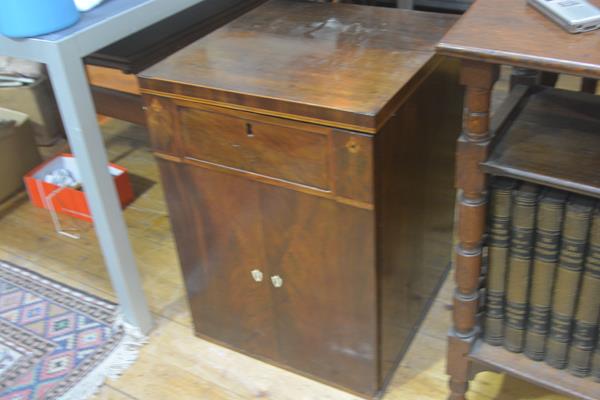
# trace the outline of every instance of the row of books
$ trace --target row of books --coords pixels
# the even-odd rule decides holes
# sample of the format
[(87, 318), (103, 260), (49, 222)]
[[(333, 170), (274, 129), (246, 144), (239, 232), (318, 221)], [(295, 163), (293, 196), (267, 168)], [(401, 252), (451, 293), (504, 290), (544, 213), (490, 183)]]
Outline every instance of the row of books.
[(560, 369), (566, 368), (574, 375), (582, 377), (591, 375), (600, 381), (600, 347), (598, 329), (600, 314), (600, 202), (590, 198), (528, 183), (496, 177), (492, 180), (488, 238), (486, 296), (484, 320), (484, 339), (492, 345), (502, 345), (509, 351), (522, 352), (528, 357)]

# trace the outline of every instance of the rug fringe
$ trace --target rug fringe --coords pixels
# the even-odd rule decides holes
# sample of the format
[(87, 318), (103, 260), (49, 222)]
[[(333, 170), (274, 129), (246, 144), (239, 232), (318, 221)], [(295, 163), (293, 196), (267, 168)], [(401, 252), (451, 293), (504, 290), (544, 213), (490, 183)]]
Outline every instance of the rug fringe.
[(114, 329), (123, 328), (124, 335), (121, 341), (113, 351), (92, 371), (73, 387), (58, 398), (61, 400), (84, 400), (97, 393), (100, 388), (107, 379), (116, 379), (129, 367), (137, 360), (141, 346), (147, 343), (148, 338), (136, 327), (126, 323), (120, 310), (117, 314), (114, 325)]

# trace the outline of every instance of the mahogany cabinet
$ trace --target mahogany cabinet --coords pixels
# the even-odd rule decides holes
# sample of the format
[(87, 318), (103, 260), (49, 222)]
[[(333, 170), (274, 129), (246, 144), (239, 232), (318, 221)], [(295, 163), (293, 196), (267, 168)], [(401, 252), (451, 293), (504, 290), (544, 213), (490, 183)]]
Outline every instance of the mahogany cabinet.
[(171, 56), (140, 75), (154, 152), (158, 159), (195, 327), (198, 336), (367, 397), (378, 394), (408, 345), (449, 263), (454, 199), (452, 180), (455, 131), (460, 128), (462, 92), (458, 83), (458, 64), (433, 54), (433, 46), (455, 20), (450, 16), (350, 5), (271, 1)]

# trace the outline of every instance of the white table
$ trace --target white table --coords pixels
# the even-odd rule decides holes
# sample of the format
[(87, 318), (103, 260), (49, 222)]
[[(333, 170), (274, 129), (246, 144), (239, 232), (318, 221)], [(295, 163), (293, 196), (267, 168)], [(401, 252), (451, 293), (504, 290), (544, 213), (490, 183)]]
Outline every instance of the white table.
[(0, 54), (27, 59), (47, 64), (50, 76), (70, 145), (77, 161), (96, 230), (113, 287), (127, 321), (147, 333), (152, 328), (152, 318), (144, 294), (115, 188), (107, 168), (108, 161), (101, 133), (97, 123), (95, 110), (82, 59), (89, 54), (159, 21), (202, 1), (198, 0), (108, 0), (99, 7), (84, 14), (78, 23), (62, 31), (34, 38), (22, 39), (12, 39), (0, 35)]

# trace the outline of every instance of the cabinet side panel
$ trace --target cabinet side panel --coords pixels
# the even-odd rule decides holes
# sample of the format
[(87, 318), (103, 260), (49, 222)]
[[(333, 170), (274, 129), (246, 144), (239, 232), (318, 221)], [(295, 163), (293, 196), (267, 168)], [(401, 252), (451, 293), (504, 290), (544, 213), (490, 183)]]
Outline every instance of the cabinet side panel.
[[(262, 254), (262, 234), (258, 209), (258, 192), (253, 182), (238, 177), (159, 159), (159, 164), (173, 230), (177, 246), (196, 334), (252, 355), (271, 359), (275, 359), (272, 305), (270, 286), (267, 281), (270, 274)], [(260, 270), (264, 276), (263, 282), (257, 282), (252, 275), (253, 270)]]
[(283, 363), (297, 370), (340, 387), (369, 396), (376, 392), (378, 380), (374, 236), (374, 212), (338, 203), (331, 200), (279, 188), (263, 185), (261, 189), (261, 205), (264, 218), (263, 226), (267, 247), (265, 251), (270, 267), (283, 279), (283, 286), (272, 289), (278, 335), (278, 352)]
[(426, 79), (376, 137), (376, 194), (379, 288), (381, 377), (383, 382), (387, 379), (406, 350), (441, 282), (450, 263), (455, 192), (453, 186), (456, 132), (460, 132), (463, 92), (458, 83), (458, 63), (444, 59), (436, 70)]

